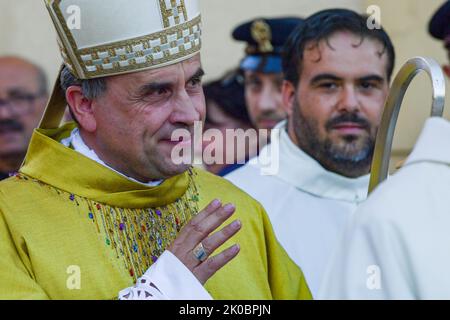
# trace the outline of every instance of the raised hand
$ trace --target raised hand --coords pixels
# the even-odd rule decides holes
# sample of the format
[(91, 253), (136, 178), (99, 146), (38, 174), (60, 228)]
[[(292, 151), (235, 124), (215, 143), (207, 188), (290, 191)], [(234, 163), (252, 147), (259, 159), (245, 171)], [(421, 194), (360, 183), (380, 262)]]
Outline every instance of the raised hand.
[(178, 258), (196, 277), (204, 285), (208, 279), (239, 254), (240, 248), (238, 244), (232, 246), (212, 257), (209, 257), (215, 250), (232, 237), (241, 229), (241, 223), (238, 219), (234, 221), (215, 233), (211, 234), (213, 232), (235, 213), (235, 209), (234, 205), (230, 204), (223, 206), (219, 200), (214, 200), (203, 210), (187, 224), (183, 227), (178, 236), (170, 246), (168, 250)]

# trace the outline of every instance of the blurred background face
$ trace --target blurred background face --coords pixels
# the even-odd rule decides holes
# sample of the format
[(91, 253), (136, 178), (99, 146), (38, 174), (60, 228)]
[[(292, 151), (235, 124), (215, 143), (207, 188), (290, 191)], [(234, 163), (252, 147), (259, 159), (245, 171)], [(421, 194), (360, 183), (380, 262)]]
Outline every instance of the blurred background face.
[(200, 56), (196, 55), (192, 58), (177, 64), (152, 70), (122, 75), (109, 78), (107, 84), (107, 91), (99, 98), (92, 102), (93, 115), (96, 125), (92, 133), (82, 132), (83, 138), (89, 141), (100, 158), (113, 168), (131, 177), (143, 182), (167, 178), (182, 173), (188, 169), (189, 164), (174, 164), (171, 158), (173, 147), (182, 145), (191, 146), (191, 137), (185, 137), (180, 141), (172, 141), (172, 134), (177, 129), (186, 129), (193, 135), (195, 121), (203, 121), (205, 114), (205, 103), (201, 81), (203, 74), (200, 61)]
[(376, 135), (388, 90), (387, 66), (388, 62), (387, 54), (383, 50), (383, 45), (377, 41), (366, 39), (362, 42), (360, 37), (350, 33), (338, 32), (325, 41), (321, 41), (318, 46), (307, 46), (305, 50), (300, 79), (296, 92), (292, 94), (292, 108), (289, 119), (289, 134), (299, 147), (312, 156), (327, 169), (349, 177), (357, 177), (367, 173), (370, 167)]
[[(236, 142), (232, 141), (227, 141), (226, 135), (227, 129), (235, 130), (240, 129), (246, 130), (252, 128), (250, 123), (248, 123), (240, 119), (235, 118), (223, 111), (223, 109), (215, 102), (211, 100), (206, 100), (206, 106), (207, 114), (204, 129), (205, 131), (211, 129), (218, 130), (223, 138), (223, 142), (221, 145), (216, 143), (214, 145), (214, 151), (224, 155), (223, 156), (221, 163), (205, 164), (207, 170), (217, 175), (221, 170), (227, 166), (226, 162), (227, 156), (227, 150), (226, 146)], [(203, 150), (204, 150), (215, 141), (203, 140)], [(234, 152), (233, 158), (237, 161), (236, 157), (237, 153)]]
[(276, 124), (286, 118), (286, 114), (283, 107), (281, 90), (283, 81), (283, 76), (281, 73), (273, 74), (267, 74), (259, 72), (249, 71), (245, 71), (245, 95), (249, 114), (253, 124), (258, 129), (270, 129), (274, 128)]
[(207, 117), (205, 122), (204, 129), (206, 130), (214, 128), (215, 129), (219, 129), (220, 131), (225, 133), (225, 129), (235, 129), (239, 128), (248, 127), (248, 125), (242, 121), (231, 116), (225, 113), (216, 102), (209, 100), (206, 101)]
[(47, 97), (45, 85), (45, 80), (39, 77), (39, 72), (36, 67), (27, 62), (17, 58), (7, 57), (9, 58), (0, 58), (0, 159), (11, 157), (23, 157), (26, 152), (30, 138), (34, 129), (38, 124), (45, 108)]

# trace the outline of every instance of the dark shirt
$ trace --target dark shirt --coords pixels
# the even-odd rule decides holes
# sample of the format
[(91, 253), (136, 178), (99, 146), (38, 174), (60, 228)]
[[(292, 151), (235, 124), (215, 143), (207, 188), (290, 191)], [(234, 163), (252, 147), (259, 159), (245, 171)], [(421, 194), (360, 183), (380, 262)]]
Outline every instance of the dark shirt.
[(221, 170), (217, 175), (223, 177), (228, 174), (237, 169), (245, 165), (246, 164), (232, 164), (234, 165), (230, 165)]
[(0, 181), (9, 177), (9, 174), (4, 173), (0, 172)]

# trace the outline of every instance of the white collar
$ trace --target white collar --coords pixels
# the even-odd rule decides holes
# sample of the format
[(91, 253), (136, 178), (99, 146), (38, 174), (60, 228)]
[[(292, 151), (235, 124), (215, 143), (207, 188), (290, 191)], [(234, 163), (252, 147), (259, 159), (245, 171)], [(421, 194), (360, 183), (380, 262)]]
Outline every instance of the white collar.
[(405, 166), (420, 162), (434, 162), (450, 165), (450, 122), (441, 117), (432, 117), (427, 120), (417, 142), (411, 154), (406, 161)]
[(117, 173), (134, 182), (151, 187), (159, 186), (163, 181), (163, 180), (156, 181), (152, 181), (147, 183), (143, 183), (133, 178), (127, 176), (121, 173), (109, 166), (99, 158), (95, 151), (91, 149), (86, 145), (81, 136), (78, 128), (75, 128), (71, 133), (70, 137), (69, 137), (60, 141), (64, 146), (68, 147), (72, 146), (74, 150), (80, 153), (86, 157), (104, 166)]
[[(287, 121), (277, 124), (276, 129), (280, 129), (280, 136), (272, 139), (272, 143), (279, 143), (279, 148), (280, 156), (277, 177), (303, 191), (319, 197), (350, 202), (363, 202), (367, 197), (370, 175), (365, 175), (356, 179), (346, 177), (327, 170), (323, 167), (314, 159), (303, 151), (296, 145), (291, 140), (286, 130), (287, 125)], [(263, 149), (261, 152), (261, 156), (269, 153)], [(262, 159), (263, 163), (267, 163), (268, 159)], [(270, 147), (266, 145), (265, 149)]]

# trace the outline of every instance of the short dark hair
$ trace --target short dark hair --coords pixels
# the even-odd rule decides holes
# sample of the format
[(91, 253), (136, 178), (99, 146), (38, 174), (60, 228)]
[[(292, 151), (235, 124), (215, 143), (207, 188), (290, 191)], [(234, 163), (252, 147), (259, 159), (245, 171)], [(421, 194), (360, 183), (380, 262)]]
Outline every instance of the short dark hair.
[[(106, 92), (107, 88), (107, 83), (105, 78), (88, 79), (86, 80), (79, 79), (74, 75), (72, 73), (67, 66), (64, 65), (59, 79), (61, 88), (65, 97), (66, 90), (71, 86), (80, 86), (82, 90), (83, 95), (87, 98), (91, 100), (97, 98), (101, 96)], [(69, 111), (72, 118), (78, 125), (79, 123), (73, 112), (71, 107), (69, 105)]]
[(372, 29), (367, 27), (368, 16), (362, 15), (350, 10), (344, 9), (329, 9), (318, 12), (309, 17), (293, 31), (285, 45), (283, 52), (283, 70), (285, 79), (297, 85), (300, 77), (304, 53), (307, 44), (314, 42), (317, 44), (322, 40), (326, 40), (335, 33), (341, 31), (348, 31), (361, 37), (361, 42), (367, 38), (378, 41), (385, 46), (381, 54), (387, 53), (388, 57), (388, 64), (387, 69), (388, 81), (391, 78), (395, 63), (395, 49), (389, 36), (382, 27)]
[[(247, 111), (245, 97), (245, 93), (243, 76), (243, 72), (238, 69), (227, 73), (220, 79), (207, 83), (203, 86), (206, 102), (211, 101), (215, 103), (224, 113), (231, 117), (245, 122), (250, 124), (251, 121)], [(206, 120), (208, 123), (208, 115)]]
[(60, 80), (60, 85), (65, 94), (67, 89), (71, 86), (80, 86), (85, 97), (92, 100), (99, 97), (106, 91), (107, 87), (105, 78), (88, 79), (86, 80), (79, 79), (69, 70), (67, 66), (64, 66), (61, 73)]

